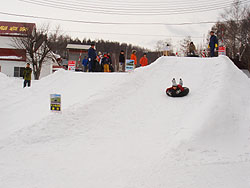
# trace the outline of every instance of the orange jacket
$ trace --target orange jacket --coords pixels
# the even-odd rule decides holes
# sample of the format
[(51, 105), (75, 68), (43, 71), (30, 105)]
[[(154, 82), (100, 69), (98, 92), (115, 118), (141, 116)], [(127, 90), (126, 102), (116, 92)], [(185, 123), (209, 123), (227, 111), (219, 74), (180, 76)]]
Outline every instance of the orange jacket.
[(147, 66), (148, 64), (148, 59), (146, 57), (142, 57), (140, 60), (141, 67), (142, 66)]
[(134, 64), (137, 65), (137, 58), (135, 54), (131, 54), (131, 58), (129, 59), (134, 60)]

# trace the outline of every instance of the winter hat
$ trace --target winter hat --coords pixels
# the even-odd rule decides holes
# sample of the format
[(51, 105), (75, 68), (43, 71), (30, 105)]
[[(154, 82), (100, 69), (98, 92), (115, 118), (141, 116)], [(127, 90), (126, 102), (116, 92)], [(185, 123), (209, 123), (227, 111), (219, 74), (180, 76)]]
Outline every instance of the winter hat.
[(177, 84), (175, 78), (173, 78), (172, 82), (172, 86), (175, 87), (177, 87)]
[(180, 77), (179, 84), (179, 85), (183, 86), (183, 81)]

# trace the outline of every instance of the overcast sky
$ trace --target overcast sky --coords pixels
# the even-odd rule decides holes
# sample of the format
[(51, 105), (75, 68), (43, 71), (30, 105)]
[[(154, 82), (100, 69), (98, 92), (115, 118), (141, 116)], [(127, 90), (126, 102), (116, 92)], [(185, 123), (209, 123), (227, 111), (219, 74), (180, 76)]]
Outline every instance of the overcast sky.
[[(48, 23), (52, 26), (60, 25), (62, 32), (73, 37), (77, 37), (82, 40), (84, 37), (94, 39), (100, 39), (131, 43), (143, 47), (154, 49), (157, 41), (165, 39), (171, 39), (176, 49), (180, 40), (187, 36), (191, 36), (196, 45), (202, 44), (213, 23), (188, 25), (163, 25), (166, 24), (177, 24), (189, 22), (210, 22), (219, 20), (220, 16), (233, 0), (208, 1), (206, 0), (154, 0), (156, 1), (142, 0), (135, 1), (133, 0), (6, 0), (2, 1), (0, 8), (0, 13), (7, 13), (32, 16), (60, 19), (78, 21), (84, 21), (108, 23), (118, 23), (120, 24), (96, 24), (69, 22), (43, 19), (29, 18), (0, 14), (1, 21), (26, 22), (36, 23), (38, 27), (42, 24)], [(120, 23), (137, 23), (132, 25), (124, 24)], [(140, 23), (146, 23), (149, 25), (144, 25)], [(162, 25), (153, 25), (159, 23)]]

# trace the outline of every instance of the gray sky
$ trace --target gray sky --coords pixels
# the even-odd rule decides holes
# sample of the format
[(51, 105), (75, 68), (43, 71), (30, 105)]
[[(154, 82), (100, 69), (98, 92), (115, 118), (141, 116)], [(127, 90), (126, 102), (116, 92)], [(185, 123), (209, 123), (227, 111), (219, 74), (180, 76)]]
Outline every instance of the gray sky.
[[(92, 24), (69, 22), (41, 19), (29, 18), (0, 14), (0, 21), (27, 22), (32, 22), (36, 23), (38, 27), (42, 24), (50, 23), (51, 26), (59, 24), (64, 34), (68, 34), (73, 37), (78, 37), (81, 41), (84, 37), (94, 39), (100, 39), (131, 43), (143, 47), (154, 49), (157, 41), (165, 39), (171, 39), (176, 49), (180, 40), (187, 36), (191, 36), (196, 45), (201, 44), (213, 24), (177, 25), (154, 25), (154, 23), (176, 24), (190, 22), (198, 22), (217, 21), (224, 9), (230, 5), (233, 1), (229, 0), (210, 1), (204, 0), (157, 0), (153, 1), (145, 0), (140, 0), (136, 1), (132, 0), (5, 0), (1, 3), (0, 12), (33, 16), (72, 20), (77, 21), (81, 21), (121, 23), (138, 23), (133, 25), (111, 24)], [(138, 24), (140, 23), (149, 23), (148, 25)], [(151, 15), (145, 15), (146, 12)], [(97, 11), (97, 13), (92, 12)]]

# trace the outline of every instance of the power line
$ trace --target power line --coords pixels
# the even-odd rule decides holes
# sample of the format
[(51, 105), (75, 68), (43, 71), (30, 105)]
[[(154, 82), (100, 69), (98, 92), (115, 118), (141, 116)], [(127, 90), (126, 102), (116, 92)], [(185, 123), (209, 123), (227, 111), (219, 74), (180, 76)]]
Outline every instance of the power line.
[[(187, 36), (175, 36), (159, 35), (145, 34), (133, 33), (135, 34), (129, 33), (113, 33), (97, 32), (92, 32), (76, 31), (63, 31), (65, 32), (76, 33), (80, 33), (95, 34), (115, 35), (130, 36), (136, 36), (151, 37), (158, 37), (173, 38), (183, 38)], [(203, 38), (205, 37), (190, 36), (192, 38)], [(51, 30), (54, 31), (56, 30)]]
[[(106, 1), (96, 0), (94, 2), (90, 0), (82, 0), (84, 1), (78, 0), (63, 0), (59, 2), (63, 2), (62, 1), (81, 3), (82, 2), (86, 4), (86, 3), (101, 4), (109, 4), (109, 3), (113, 5), (113, 4), (120, 5), (133, 5), (131, 6), (138, 5), (142, 6), (145, 5), (150, 5), (148, 6), (157, 5), (161, 5), (159, 6), (166, 5), (173, 5), (173, 1), (165, 1), (167, 0), (161, 1), (155, 1), (151, 2), (145, 1), (139, 1), (141, 2), (136, 1), (130, 2), (132, 1), (128, 1), (120, 0), (122, 1), (114, 0), (110, 0)], [(177, 4), (183, 5), (185, 4), (189, 4), (193, 5), (193, 3), (198, 3), (197, 0), (193, 0), (188, 2), (184, 0), (175, 0), (174, 2), (175, 6)], [(208, 1), (206, 0), (200, 0), (199, 3), (208, 3)], [(233, 0), (230, 1), (233, 2)], [(211, 3), (210, 1), (209, 3)]]
[[(118, 3), (108, 5), (106, 4), (104, 5), (96, 4), (96, 2), (87, 2), (81, 3), (69, 1), (53, 0), (45, 0), (47, 1), (41, 0), (32, 0), (34, 1), (29, 0), (29, 2), (45, 3), (46, 4), (51, 3), (49, 4), (58, 5), (59, 2), (61, 7), (63, 5), (64, 6), (75, 7), (79, 8), (80, 6), (84, 7), (83, 11), (87, 8), (89, 8), (101, 10), (107, 10), (107, 6), (109, 10), (115, 8), (119, 11), (126, 11), (131, 10), (129, 11), (136, 10), (149, 10), (151, 11), (155, 9), (156, 10), (162, 10), (166, 11), (170, 10), (174, 8), (179, 10), (186, 9), (194, 9), (193, 4), (186, 4), (190, 6), (184, 6), (185, 4), (178, 5), (178, 4), (159, 4), (143, 6), (141, 5), (134, 6), (117, 4)], [(196, 4), (195, 8), (199, 7), (202, 8), (207, 8), (222, 5), (224, 6), (230, 4), (230, 5), (233, 3), (219, 2), (206, 4), (203, 2), (196, 2)], [(27, 2), (24, 0), (19, 0), (19, 1), (23, 2)]]
[(138, 22), (104, 22), (94, 21), (78, 20), (64, 19), (48, 17), (36, 16), (27, 15), (10, 13), (0, 11), (0, 14), (11, 16), (21, 17), (30, 18), (41, 19), (59, 21), (70, 22), (86, 24), (93, 24), (110, 25), (155, 25), (172, 26), (190, 25), (207, 24), (211, 24), (216, 23), (216, 21), (212, 21), (194, 22), (174, 23), (163, 23), (157, 22), (159, 23), (153, 22), (154, 23)]
[[(202, 12), (204, 12), (216, 10), (228, 8), (231, 6), (231, 2), (229, 5), (225, 6), (226, 5), (214, 7), (208, 7), (210, 8), (205, 7), (202, 9), (201, 7), (197, 7), (192, 9), (180, 10), (175, 10), (160, 12), (132, 12), (127, 11), (125, 12), (120, 10), (116, 10), (112, 9), (107, 11), (108, 10), (98, 9), (93, 9), (95, 8), (89, 9), (84, 9), (84, 12), (95, 13), (101, 14), (124, 15), (148, 15), (152, 16), (153, 15), (161, 15), (161, 16), (165, 15), (184, 14)], [(57, 4), (45, 2), (47, 3), (45, 3), (38, 0), (32, 0), (34, 1), (28, 0), (20, 0), (20, 1), (32, 4), (54, 8), (73, 11), (83, 12), (82, 8), (71, 7), (67, 6), (60, 6)], [(249, 2), (246, 0), (241, 2), (243, 4)]]

